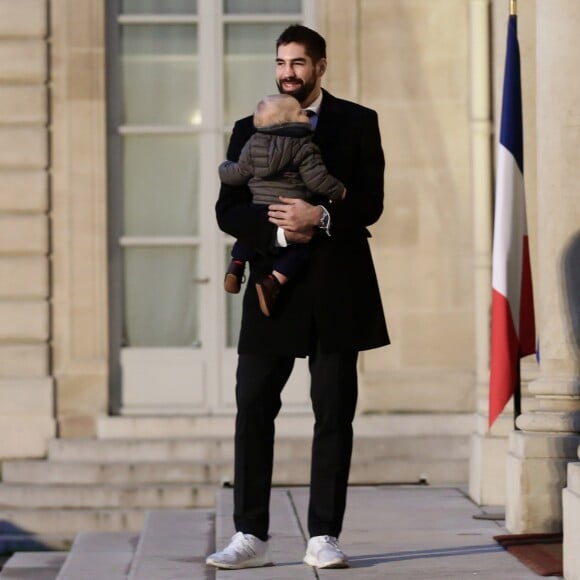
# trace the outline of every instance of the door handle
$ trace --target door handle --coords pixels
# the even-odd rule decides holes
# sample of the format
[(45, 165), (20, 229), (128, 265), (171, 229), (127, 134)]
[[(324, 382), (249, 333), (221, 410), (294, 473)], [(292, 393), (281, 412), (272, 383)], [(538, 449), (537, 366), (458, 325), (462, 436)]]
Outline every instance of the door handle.
[(192, 283), (195, 284), (206, 284), (210, 282), (210, 278), (209, 277), (206, 277), (202, 278), (192, 278)]

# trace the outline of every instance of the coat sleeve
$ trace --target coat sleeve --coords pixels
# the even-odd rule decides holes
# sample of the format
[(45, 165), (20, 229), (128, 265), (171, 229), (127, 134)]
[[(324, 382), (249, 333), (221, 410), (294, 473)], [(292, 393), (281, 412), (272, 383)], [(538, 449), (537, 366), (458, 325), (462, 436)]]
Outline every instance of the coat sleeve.
[[(222, 183), (215, 207), (217, 222), (221, 230), (231, 235), (257, 251), (264, 254), (275, 249), (276, 226), (270, 223), (264, 211), (253, 204), (251, 193), (247, 185), (233, 186)], [(239, 120), (234, 127), (228, 148), (227, 157), (228, 161), (237, 161), (244, 145), (252, 134)]]
[(360, 109), (357, 114), (351, 119), (352, 127), (350, 131), (351, 139), (349, 143), (351, 163), (347, 176), (340, 173), (341, 167), (336, 167), (336, 173), (344, 182), (347, 188), (347, 195), (342, 203), (327, 205), (331, 218), (330, 235), (346, 234), (354, 229), (364, 228), (376, 222), (383, 212), (384, 196), (384, 180), (385, 162), (382, 147), (377, 113), (370, 109)]

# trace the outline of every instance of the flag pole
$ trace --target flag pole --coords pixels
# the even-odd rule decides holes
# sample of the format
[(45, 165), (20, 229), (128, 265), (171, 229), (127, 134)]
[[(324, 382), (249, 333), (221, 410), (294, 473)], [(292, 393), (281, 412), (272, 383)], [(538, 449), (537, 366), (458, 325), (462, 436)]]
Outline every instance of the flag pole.
[(516, 366), (516, 372), (514, 390), (513, 398), (514, 416), (514, 430), (520, 430), (517, 426), (517, 419), (521, 414), (521, 363), (519, 357)]
[[(517, 419), (521, 413), (521, 360), (518, 355), (515, 372), (516, 371), (513, 399), (514, 415), (514, 430), (520, 430), (517, 426)], [(510, 16), (517, 16), (517, 0), (510, 0)]]
[[(523, 131), (520, 58), (517, 30), (516, 0), (512, 0), (510, 8), (513, 13), (509, 16), (504, 77), (500, 138), (494, 214), (492, 281), (489, 420), (490, 427), (509, 401), (514, 398), (514, 414), (517, 418), (521, 413), (521, 400), (519, 359), (535, 351), (535, 331), (532, 288), (525, 206), (523, 171)], [(519, 316), (512, 318), (512, 309), (519, 306)], [(520, 271), (521, 277), (512, 279), (511, 273)]]

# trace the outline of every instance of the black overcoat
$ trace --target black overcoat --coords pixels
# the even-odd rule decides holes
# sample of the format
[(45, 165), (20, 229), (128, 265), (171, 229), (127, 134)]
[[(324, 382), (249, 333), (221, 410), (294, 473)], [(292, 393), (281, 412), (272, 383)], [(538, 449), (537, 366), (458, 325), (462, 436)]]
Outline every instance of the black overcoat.
[[(216, 216), (220, 229), (259, 251), (259, 256), (251, 262), (251, 271), (244, 297), (241, 330), (238, 345), (238, 353), (307, 356), (317, 339), (322, 352), (361, 351), (390, 344), (375, 272), (368, 243), (369, 232), (365, 227), (377, 221), (383, 211), (384, 161), (376, 112), (351, 102), (338, 99), (325, 91), (313, 140), (320, 146), (323, 159), (330, 173), (342, 181), (347, 189), (346, 200), (330, 204), (322, 199), (331, 216), (330, 238), (323, 232), (317, 234), (311, 243), (311, 257), (307, 268), (282, 288), (276, 314), (268, 318), (260, 312), (254, 281), (272, 270), (272, 254), (275, 250), (276, 227), (267, 221), (264, 212), (251, 203), (251, 194), (247, 187), (233, 187), (222, 184), (216, 207)], [(228, 159), (236, 161), (244, 144), (255, 131), (250, 116), (235, 123), (227, 154)]]

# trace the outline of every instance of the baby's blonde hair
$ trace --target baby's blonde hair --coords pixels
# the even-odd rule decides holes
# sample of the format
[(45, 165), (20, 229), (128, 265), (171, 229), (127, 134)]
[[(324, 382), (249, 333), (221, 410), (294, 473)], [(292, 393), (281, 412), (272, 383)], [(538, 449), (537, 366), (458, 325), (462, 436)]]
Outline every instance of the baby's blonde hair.
[(298, 122), (298, 115), (301, 110), (300, 104), (293, 96), (286, 94), (273, 94), (265, 97), (258, 102), (253, 118), (254, 126), (258, 128), (284, 123), (293, 122)]

